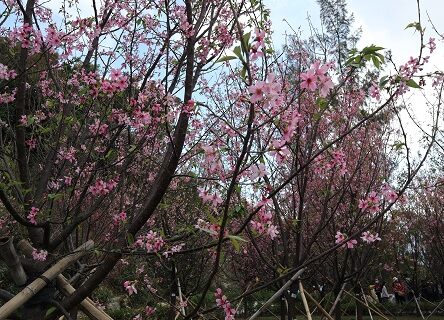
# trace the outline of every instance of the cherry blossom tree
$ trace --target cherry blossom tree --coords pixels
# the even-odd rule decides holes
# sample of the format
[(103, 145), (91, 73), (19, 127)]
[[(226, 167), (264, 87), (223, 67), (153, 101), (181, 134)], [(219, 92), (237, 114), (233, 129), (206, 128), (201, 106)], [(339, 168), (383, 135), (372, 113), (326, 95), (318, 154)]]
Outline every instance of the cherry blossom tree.
[[(426, 158), (436, 135), (435, 121), (425, 153), (415, 164), (406, 153), (408, 168), (396, 187), (389, 184), (394, 165), (388, 148), (392, 142), (391, 121), (396, 118), (398, 103), (404, 94), (421, 86), (413, 79), (427, 62), (425, 51), (432, 53), (434, 41), (424, 44), (424, 31), (419, 24), (420, 54), (379, 79), (385, 60), (381, 47), (374, 45), (350, 51), (349, 59), (340, 64), (312, 54), (298, 39), (280, 56), (271, 43), (272, 28), (268, 10), (259, 0), (245, 1), (93, 1), (91, 5), (75, 1), (61, 5), (30, 0), (25, 3), (7, 0), (1, 2), (5, 12), (0, 31), (3, 43), (11, 49), (0, 65), (1, 142), (1, 230), (4, 235), (29, 238), (35, 248), (33, 259), (41, 262), (39, 271), (90, 238), (95, 241), (95, 252), (76, 266), (72, 276), (81, 279), (75, 292), (61, 301), (59, 308), (71, 310), (117, 270), (134, 271), (119, 285), (132, 299), (143, 292), (150, 295), (153, 303), (168, 303), (168, 320), (180, 313), (185, 320), (219, 308), (228, 320), (235, 318), (237, 300), (275, 284), (278, 288), (297, 271), (330, 255), (342, 259), (344, 267), (349, 261), (367, 260), (356, 253), (358, 247), (370, 247), (380, 240), (380, 225), (386, 213), (399, 201)], [(242, 263), (257, 264), (239, 297), (230, 297), (222, 273), (240, 269)], [(156, 315), (155, 305), (146, 305), (144, 317)], [(44, 315), (47, 310), (39, 305), (30, 310)], [(212, 306), (208, 306), (207, 296), (212, 296)]]

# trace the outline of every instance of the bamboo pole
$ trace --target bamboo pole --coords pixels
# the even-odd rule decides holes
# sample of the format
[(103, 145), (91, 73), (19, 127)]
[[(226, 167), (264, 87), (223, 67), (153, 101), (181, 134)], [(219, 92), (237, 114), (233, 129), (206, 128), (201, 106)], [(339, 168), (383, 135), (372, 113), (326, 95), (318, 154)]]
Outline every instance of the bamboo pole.
[(365, 293), (361, 285), (360, 284), (361, 291), (364, 301), (369, 313), (371, 320), (373, 320), (373, 316), (371, 312), (371, 310), (367, 301)]
[[(80, 310), (85, 314), (91, 319), (96, 320), (114, 320), (102, 310), (98, 308), (95, 304), (90, 298), (87, 298), (80, 303)], [(56, 278), (56, 285), (59, 290), (66, 296), (70, 295), (76, 290), (61, 273)], [(25, 256), (29, 257), (34, 249), (30, 243), (26, 240), (22, 240), (18, 243), (17, 247)]]
[(261, 313), (279, 297), (280, 297), (285, 290), (295, 281), (296, 281), (303, 272), (306, 269), (302, 268), (291, 277), (273, 296), (268, 299), (266, 303), (259, 308), (248, 320), (253, 320), (257, 318)]
[(326, 317), (330, 320), (334, 320), (328, 312), (321, 306), (319, 302), (317, 302), (314, 298), (308, 291), (304, 289), (304, 291), (307, 296), (316, 306), (323, 314)]
[(0, 309), (0, 320), (4, 320), (15, 311), (42, 289), (52, 280), (59, 274), (65, 270), (69, 266), (87, 253), (87, 251), (93, 248), (94, 242), (91, 240), (89, 240), (74, 251), (74, 253), (63, 258), (45, 272), (38, 278), (28, 285), (20, 292), (13, 298), (3, 305)]
[(428, 318), (432, 316), (437, 310), (441, 305), (442, 303), (443, 305), (444, 300), (444, 298), (433, 310), (427, 317), (426, 320), (428, 320)]
[(413, 290), (413, 295), (415, 302), (420, 314), (422, 319), (426, 319), (425, 318), (423, 314), (417, 299), (414, 291)]
[[(112, 320), (114, 319), (100, 309), (95, 306), (94, 302), (89, 298), (85, 298), (80, 304), (80, 310), (87, 315), (90, 319), (97, 320)], [(70, 285), (70, 284), (64, 276), (60, 274), (56, 279), (57, 288), (66, 296), (68, 296), (75, 292), (75, 288)]]
[(11, 276), (14, 282), (17, 286), (22, 286), (26, 284), (27, 278), (26, 274), (20, 261), (13, 244), (13, 237), (0, 237), (0, 256), (7, 266)]
[(346, 282), (344, 282), (331, 308), (328, 313), (330, 314), (331, 316), (334, 311), (342, 296), (343, 291), (344, 292), (346, 284)]
[[(368, 308), (380, 316), (384, 319), (387, 320), (391, 320), (389, 319), (383, 314), (370, 306), (368, 306)], [(345, 290), (344, 289), (344, 293), (345, 293), (351, 297), (355, 300), (361, 302), (362, 304), (362, 301), (354, 296), (354, 295)]]
[(307, 315), (307, 319), (309, 320), (312, 320), (311, 314), (306, 298), (304, 293), (304, 289), (301, 281), (299, 281), (299, 290), (301, 295), (302, 301)]

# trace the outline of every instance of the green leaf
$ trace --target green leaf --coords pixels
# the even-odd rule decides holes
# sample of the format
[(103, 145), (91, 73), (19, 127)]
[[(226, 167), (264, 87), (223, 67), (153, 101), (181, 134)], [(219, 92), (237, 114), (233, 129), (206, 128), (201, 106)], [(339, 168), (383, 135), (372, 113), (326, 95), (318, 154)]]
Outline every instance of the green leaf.
[(237, 59), (237, 57), (233, 56), (226, 56), (219, 58), (216, 62), (216, 63), (225, 62), (231, 60)]
[(55, 201), (60, 199), (63, 198), (63, 194), (59, 193), (50, 193), (52, 194), (48, 194), (48, 199), (55, 200)]
[(412, 79), (408, 79), (410, 80), (406, 81), (406, 85), (412, 88), (416, 88), (418, 89), (422, 88)]
[(235, 239), (230, 239), (230, 240), (232, 244), (235, 249), (236, 252), (239, 252), (240, 250), (240, 246), (239, 242)]
[(247, 32), (249, 33), (244, 34), (242, 38), (242, 42), (243, 42), (244, 47), (242, 47), (242, 48), (246, 47), (244, 48), (248, 51), (247, 52), (250, 50), (250, 46), (249, 41), (251, 36), (251, 32)]
[(241, 74), (240, 74), (242, 78), (243, 79), (244, 79), (245, 81), (246, 77), (247, 68), (244, 66), (241, 71)]
[(129, 233), (127, 233), (126, 236), (128, 245), (131, 246), (134, 244), (135, 240), (133, 234)]
[(45, 318), (49, 316), (55, 312), (56, 311), (56, 307), (51, 307), (46, 311), (45, 316)]
[(376, 52), (375, 54), (379, 59), (383, 64), (385, 60), (385, 59), (383, 55), (379, 53)]
[(242, 55), (240, 46), (236, 46), (233, 50), (233, 51), (236, 55), (237, 57), (243, 61), (243, 57)]
[(384, 76), (380, 79), (379, 83), (379, 87), (382, 88), (387, 84), (388, 80), (388, 76)]
[(384, 49), (384, 47), (377, 46), (373, 45), (366, 47), (360, 52), (365, 55), (368, 54), (372, 54), (376, 53), (376, 52)]
[(396, 141), (393, 145), (394, 149), (397, 151), (401, 150), (403, 148), (404, 144), (404, 143), (400, 141)]
[(372, 61), (375, 67), (379, 69), (380, 67), (380, 63), (379, 59), (375, 56), (370, 57), (372, 58)]
[(321, 97), (317, 99), (316, 103), (319, 107), (321, 111), (323, 111), (327, 109), (328, 107), (328, 102), (325, 98), (321, 98)]
[(229, 235), (226, 237), (230, 239), (230, 240), (234, 239), (234, 240), (246, 243), (249, 241), (247, 240), (246, 240), (243, 238), (239, 236), (233, 235)]
[(409, 23), (406, 27), (405, 29), (411, 28), (415, 28), (416, 30), (420, 32), (422, 31), (421, 26), (422, 25), (418, 22), (411, 22), (413, 23)]

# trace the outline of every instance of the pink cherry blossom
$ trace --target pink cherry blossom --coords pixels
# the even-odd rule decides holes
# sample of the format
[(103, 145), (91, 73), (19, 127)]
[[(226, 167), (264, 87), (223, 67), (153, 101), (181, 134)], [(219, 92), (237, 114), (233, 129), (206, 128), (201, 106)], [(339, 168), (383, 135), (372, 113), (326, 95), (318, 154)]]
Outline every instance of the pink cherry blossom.
[(216, 303), (218, 307), (222, 308), (225, 313), (225, 320), (234, 320), (234, 317), (237, 311), (233, 308), (225, 295), (223, 295), (223, 292), (221, 288), (217, 288), (215, 292), (215, 297)]
[(39, 214), (40, 209), (35, 207), (32, 207), (27, 217), (30, 223), (34, 224), (35, 226), (37, 223), (36, 219), (38, 212)]
[(38, 261), (46, 261), (48, 253), (48, 252), (44, 250), (40, 250), (34, 249), (32, 252), (32, 256), (33, 260)]
[(317, 87), (316, 78), (315, 72), (312, 70), (310, 70), (305, 73), (301, 73), (300, 77), (302, 78), (301, 87), (302, 89), (306, 89), (310, 91), (312, 91), (316, 90)]
[(252, 94), (250, 98), (250, 100), (252, 103), (256, 103), (263, 99), (264, 98), (266, 83), (263, 81), (259, 81), (255, 84), (253, 85), (248, 88), (248, 91)]
[(374, 234), (374, 235), (369, 232), (370, 231), (366, 231), (362, 233), (361, 239), (365, 242), (369, 244), (374, 242), (377, 241), (381, 241), (381, 239), (378, 234), (379, 233)]
[(137, 290), (135, 286), (136, 282), (137, 281), (130, 281), (128, 280), (124, 282), (123, 285), (125, 289), (131, 297), (132, 294), (137, 294)]

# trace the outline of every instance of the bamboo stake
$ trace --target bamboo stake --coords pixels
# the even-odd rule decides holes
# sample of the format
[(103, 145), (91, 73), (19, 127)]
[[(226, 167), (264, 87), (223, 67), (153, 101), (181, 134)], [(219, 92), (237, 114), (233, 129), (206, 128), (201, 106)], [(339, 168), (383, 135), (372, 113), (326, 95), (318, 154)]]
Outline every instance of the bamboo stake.
[(428, 320), (428, 318), (432, 316), (437, 310), (438, 308), (439, 310), (440, 305), (443, 304), (444, 300), (444, 298), (435, 308), (427, 317), (426, 320)]
[(425, 318), (423, 314), (417, 299), (414, 290), (413, 292), (413, 296), (417, 307), (419, 311), (422, 318), (422, 319), (426, 319)]
[(304, 291), (307, 296), (316, 306), (324, 315), (325, 316), (330, 320), (335, 320), (331, 316), (316, 300), (308, 291), (304, 289)]
[(369, 313), (371, 320), (373, 320), (373, 316), (370, 309), (369, 305), (367, 301), (365, 293), (361, 285), (360, 284), (361, 290), (361, 292), (363, 296), (364, 301)]
[(267, 300), (267, 302), (258, 309), (248, 320), (253, 320), (257, 318), (261, 313), (279, 297), (280, 297), (285, 290), (296, 280), (297, 280), (304, 270), (304, 269), (305, 268), (301, 269), (292, 276), (275, 294)]
[[(89, 298), (85, 298), (80, 304), (80, 310), (87, 315), (90, 319), (97, 320), (112, 320), (114, 319), (100, 309), (96, 307), (95, 303)], [(60, 274), (56, 277), (57, 288), (66, 296), (68, 296), (75, 292), (75, 288), (70, 285), (70, 284), (64, 276)]]
[(299, 289), (301, 296), (304, 307), (307, 315), (307, 319), (310, 320), (312, 320), (311, 313), (309, 309), (309, 307), (304, 293), (304, 289), (301, 281), (299, 281)]
[(341, 298), (342, 294), (343, 293), (345, 289), (346, 283), (343, 283), (343, 284), (333, 304), (329, 312), (329, 316), (330, 314), (331, 316), (334, 311)]
[[(386, 320), (391, 320), (389, 319), (383, 314), (379, 312), (373, 308), (369, 306), (367, 307), (377, 314)], [(344, 293), (345, 293), (351, 297), (355, 300), (361, 302), (363, 302), (359, 299), (357, 299), (354, 295), (350, 293), (345, 290), (344, 289)]]
[[(87, 298), (80, 303), (80, 310), (87, 315), (90, 319), (97, 320), (114, 320), (102, 310), (98, 308), (95, 304), (90, 298)], [(56, 285), (59, 290), (66, 296), (70, 295), (76, 290), (61, 273), (56, 278)], [(17, 245), (17, 247), (25, 256), (30, 257), (34, 249), (30, 243), (26, 240), (21, 240)]]
[(45, 272), (38, 278), (28, 285), (20, 292), (13, 298), (3, 305), (0, 309), (0, 320), (4, 320), (5, 319), (47, 285), (49, 281), (53, 280), (56, 276), (62, 272), (69, 266), (87, 253), (87, 251), (93, 248), (94, 243), (91, 239), (76, 249), (74, 253), (63, 258)]

